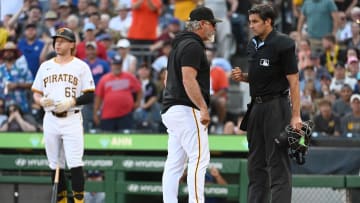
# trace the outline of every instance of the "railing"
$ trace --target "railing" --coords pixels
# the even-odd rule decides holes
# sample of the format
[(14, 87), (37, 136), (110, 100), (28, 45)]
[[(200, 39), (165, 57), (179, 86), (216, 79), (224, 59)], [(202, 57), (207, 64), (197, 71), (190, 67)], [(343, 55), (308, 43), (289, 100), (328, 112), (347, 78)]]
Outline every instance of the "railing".
[[(157, 178), (162, 172), (166, 156), (145, 156), (152, 152), (166, 152), (167, 144), (167, 135), (130, 135), (103, 134), (99, 135), (87, 134), (85, 138), (85, 150), (95, 150), (99, 154), (112, 154), (112, 155), (84, 156), (85, 170), (101, 170), (104, 175), (104, 181), (96, 182), (86, 181), (85, 187), (87, 191), (102, 191), (106, 193), (106, 203), (121, 203), (130, 202), (127, 197), (136, 196), (145, 197), (152, 196), (161, 198), (161, 178)], [(0, 202), (19, 203), (32, 201), (22, 201), (20, 186), (28, 185), (27, 189), (36, 183), (36, 191), (50, 195), (51, 187), (50, 172), (47, 160), (44, 154), (44, 146), (42, 134), (36, 133), (30, 134), (16, 133), (0, 133), (0, 150), (9, 150), (17, 154), (0, 154)], [(247, 160), (238, 156), (238, 154), (247, 152), (246, 136), (223, 136), (209, 136), (210, 150), (213, 152), (230, 153), (232, 158), (212, 158), (210, 165), (219, 169), (228, 181), (229, 185), (219, 185), (213, 184), (207, 185), (205, 190), (206, 196), (226, 198), (228, 202), (246, 202), (248, 181), (247, 172)], [(293, 203), (302, 202), (314, 202), (318, 203), (327, 202), (351, 202), (349, 195), (350, 191), (360, 188), (360, 177), (356, 175), (293, 175)], [(130, 179), (126, 176), (136, 173), (140, 176), (155, 176), (153, 180)], [(113, 154), (115, 150), (122, 152), (133, 152), (136, 156)], [(181, 185), (179, 194), (184, 197), (187, 192), (186, 185)], [(30, 155), (23, 149), (28, 149), (33, 153), (38, 153), (42, 155)], [(18, 197), (9, 200), (2, 194)], [(326, 198), (333, 198), (333, 193), (339, 200), (331, 200)], [(308, 160), (316, 154), (313, 150)]]

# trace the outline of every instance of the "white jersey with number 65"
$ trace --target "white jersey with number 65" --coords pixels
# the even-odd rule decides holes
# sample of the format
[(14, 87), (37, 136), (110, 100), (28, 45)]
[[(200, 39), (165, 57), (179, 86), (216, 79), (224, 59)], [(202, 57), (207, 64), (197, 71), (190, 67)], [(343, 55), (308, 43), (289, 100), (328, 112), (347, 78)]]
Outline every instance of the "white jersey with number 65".
[[(31, 89), (35, 92), (40, 93), (49, 98), (53, 99), (56, 103), (70, 97), (76, 98), (80, 96), (85, 92), (90, 91), (94, 91), (95, 87), (91, 71), (88, 65), (83, 61), (78, 58), (74, 57), (73, 60), (65, 64), (60, 64), (56, 62), (55, 57), (41, 64), (38, 71)], [(54, 107), (50, 107), (45, 109), (45, 111), (51, 111)]]

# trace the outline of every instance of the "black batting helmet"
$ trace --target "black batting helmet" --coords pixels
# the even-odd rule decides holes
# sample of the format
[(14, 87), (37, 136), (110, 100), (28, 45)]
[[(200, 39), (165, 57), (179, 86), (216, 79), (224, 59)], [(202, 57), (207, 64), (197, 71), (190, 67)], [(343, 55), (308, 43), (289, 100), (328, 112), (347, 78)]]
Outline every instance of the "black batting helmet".
[(57, 30), (55, 35), (53, 37), (52, 35), (53, 41), (53, 47), (55, 44), (55, 40), (58, 36), (59, 37), (63, 38), (71, 42), (75, 42), (76, 41), (74, 32), (71, 29), (67, 28), (63, 27), (65, 28), (60, 28)]

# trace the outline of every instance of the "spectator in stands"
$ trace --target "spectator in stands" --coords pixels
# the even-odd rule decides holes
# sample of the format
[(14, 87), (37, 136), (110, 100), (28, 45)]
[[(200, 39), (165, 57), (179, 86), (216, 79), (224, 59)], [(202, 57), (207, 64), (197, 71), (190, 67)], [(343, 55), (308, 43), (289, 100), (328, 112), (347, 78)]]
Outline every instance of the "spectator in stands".
[[(312, 66), (313, 65), (315, 73), (316, 73), (316, 78), (321, 79), (321, 77), (325, 75), (329, 75), (331, 76), (326, 67), (322, 65), (321, 64), (321, 57), (319, 53), (312, 53), (310, 57), (311, 61)], [(302, 77), (301, 75), (300, 77)]]
[(58, 0), (49, 0), (48, 5), (48, 10), (51, 10), (57, 12), (58, 10), (59, 5)]
[[(15, 62), (15, 64), (17, 67), (21, 67), (25, 69), (28, 69), (28, 65), (25, 57), (18, 49), (16, 52), (16, 55), (19, 55)], [(15, 43), (11, 40), (7, 40), (7, 41), (1, 49), (0, 47), (0, 53), (1, 51), (5, 46), (5, 45), (10, 46), (8, 45), (12, 46), (14, 45), (10, 45)], [(0, 64), (3, 64), (4, 62), (1, 56), (1, 52), (0, 54)], [(1, 36), (1, 32), (0, 34)], [(16, 48), (16, 45), (15, 46)]]
[(227, 121), (224, 126), (224, 129), (223, 134), (232, 135), (242, 135), (246, 134), (246, 131), (241, 130), (240, 127), (241, 123), (243, 119), (244, 113), (240, 113), (237, 118), (237, 121), (235, 122), (231, 121)]
[(137, 74), (142, 86), (142, 91), (143, 93), (140, 105), (134, 112), (134, 118), (136, 125), (137, 129), (150, 130), (153, 132), (157, 132), (160, 121), (161, 123), (160, 109), (160, 105), (158, 102), (158, 94), (156, 84), (152, 80), (151, 73), (152, 75), (152, 69), (147, 63), (141, 64), (137, 72)]
[(344, 62), (346, 59), (346, 52), (340, 48), (336, 41), (335, 36), (330, 34), (331, 35), (325, 35), (322, 39), (322, 46), (324, 51), (321, 57), (322, 64), (324, 64), (327, 69), (330, 73), (334, 73), (334, 70), (335, 64), (339, 62), (340, 61)]
[(359, 50), (357, 48), (353, 47), (348, 47), (346, 51), (346, 58), (349, 59), (350, 57), (354, 57), (358, 58), (360, 57)]
[(351, 107), (351, 112), (344, 116), (341, 120), (341, 132), (342, 136), (350, 138), (356, 137), (360, 138), (360, 95), (358, 94), (353, 94), (351, 97), (350, 101)]
[(345, 39), (344, 44), (348, 47), (354, 47), (359, 50), (360, 48), (360, 31), (359, 24), (356, 22), (352, 22), (351, 25), (351, 30), (352, 36), (346, 40)]
[(81, 37), (80, 20), (76, 15), (72, 14), (66, 19), (66, 23), (65, 23), (67, 28), (71, 29), (74, 33), (76, 40), (76, 42), (77, 44), (81, 42), (82, 41), (80, 35)]
[[(96, 43), (94, 41), (90, 42), (86, 42), (86, 58), (83, 60), (89, 65), (94, 81), (96, 87), (98, 83), (100, 79), (100, 78), (110, 71), (110, 66), (108, 62), (98, 57), (96, 51), (97, 51), (97, 47)], [(94, 104), (92, 101), (91, 103), (84, 105), (83, 110), (82, 108), (83, 121), (84, 131), (87, 132), (95, 127), (93, 120), (93, 108)]]
[(315, 89), (316, 93), (320, 93), (321, 91), (321, 84), (320, 79), (316, 78), (316, 74), (314, 68), (315, 67), (310, 64), (302, 70), (300, 74), (304, 76), (300, 79), (300, 91), (304, 92), (306, 86), (309, 82), (313, 83), (313, 85)]
[(162, 94), (165, 86), (165, 82), (167, 71), (166, 67), (165, 67), (161, 69), (158, 75), (157, 79), (155, 83), (157, 88), (158, 96), (158, 100), (161, 104), (162, 98)]
[(101, 35), (97, 37), (96, 36), (96, 41), (99, 41), (103, 43), (106, 49), (107, 53), (107, 58), (110, 59), (114, 57), (117, 53), (113, 48), (114, 42), (113, 44), (113, 39), (111, 35), (107, 33), (105, 33)]
[[(18, 12), (14, 14), (10, 20), (9, 19), (8, 25), (11, 26), (17, 25), (17, 29), (16, 30), (19, 38), (24, 36), (24, 31), (26, 32), (27, 25), (30, 24), (34, 24), (35, 26), (37, 37), (41, 37), (42, 34), (45, 29), (44, 25), (40, 22), (43, 22), (41, 18), (42, 14), (41, 8), (37, 5), (31, 5), (31, 1), (25, 1), (23, 5), (18, 11)], [(23, 13), (27, 14), (25, 19), (19, 19), (20, 17)]]
[(356, 83), (353, 93), (356, 94), (360, 94), (360, 72), (356, 74), (358, 75), (356, 77), (357, 81), (357, 85)]
[(224, 126), (226, 117), (226, 112), (227, 112), (226, 108), (227, 100), (227, 91), (229, 87), (229, 79), (226, 74), (224, 70), (220, 67), (216, 66), (211, 66), (210, 71), (210, 78), (211, 88), (213, 92), (210, 97), (210, 103), (212, 115), (216, 115), (217, 119), (217, 123), (213, 123), (216, 125), (216, 133), (221, 134), (223, 131)]
[(55, 24), (57, 20), (58, 16), (56, 12), (52, 11), (47, 11), (44, 17), (44, 21), (45, 29), (43, 35), (45, 34), (46, 35), (50, 37), (55, 35), (56, 31)]
[(128, 39), (134, 44), (144, 44), (149, 45), (155, 42), (157, 36), (157, 32), (158, 20), (160, 15), (162, 11), (162, 0), (133, 0), (131, 5), (132, 11), (132, 22), (130, 28), (128, 32)]
[(101, 21), (100, 20), (101, 15), (100, 14), (99, 12), (92, 12), (94, 13), (89, 13), (88, 16), (88, 21), (89, 23), (93, 23), (94, 24), (96, 29), (94, 31), (95, 36), (98, 36), (100, 31), (99, 29), (101, 28), (99, 26)]
[[(225, 185), (229, 184), (227, 182), (220, 172), (220, 170), (219, 169), (214, 167), (210, 167), (206, 173), (205, 176), (205, 184), (212, 184)], [(226, 199), (217, 197), (205, 197), (205, 202), (208, 203), (225, 203), (226, 201)]]
[(93, 1), (88, 1), (88, 5), (86, 13), (87, 13), (86, 18), (83, 20), (84, 24), (84, 25), (89, 22), (90, 22), (89, 17), (89, 16), (91, 13), (95, 13), (99, 12), (99, 8), (97, 2)]
[(136, 75), (137, 63), (137, 59), (134, 55), (130, 54), (130, 49), (131, 45), (128, 39), (121, 39), (117, 42), (116, 46), (117, 52), (117, 56), (119, 56), (121, 58), (122, 62), (122, 71), (128, 72), (134, 74), (132, 75)]
[(58, 11), (59, 15), (59, 21), (63, 23), (65, 23), (68, 17), (72, 14), (71, 6), (68, 1), (63, 1), (59, 3)]
[(302, 120), (311, 120), (314, 112), (314, 102), (316, 97), (316, 93), (315, 84), (313, 80), (310, 80), (306, 82), (305, 85), (304, 89), (300, 92), (301, 97), (300, 98), (301, 116)]
[(162, 46), (161, 49), (161, 51), (162, 55), (156, 58), (152, 64), (152, 68), (154, 69), (155, 73), (155, 78), (157, 78), (157, 76), (162, 69), (167, 67), (168, 57), (170, 53), (172, 48), (171, 41), (165, 41)]
[(2, 50), (0, 50), (0, 57), (4, 59), (4, 63), (0, 65), (0, 97), (5, 99), (7, 104), (9, 102), (14, 102), (20, 106), (22, 112), (26, 114), (30, 113), (30, 102), (28, 98), (28, 94), (33, 81), (33, 77), (30, 71), (27, 67), (19, 66), (15, 63), (16, 59), (20, 56), (20, 53), (16, 46), (13, 42), (7, 42)]
[(352, 9), (357, 5), (358, 1), (359, 0), (336, 0), (334, 1), (340, 13), (341, 12), (345, 14), (343, 15), (347, 14), (345, 15), (349, 16)]
[(360, 19), (360, 7), (357, 7), (360, 5), (353, 7), (350, 12), (350, 15), (351, 21), (356, 22)]
[(339, 116), (342, 117), (348, 113), (351, 112), (350, 101), (351, 96), (353, 93), (352, 89), (349, 85), (345, 84), (341, 87), (340, 96), (334, 103), (332, 107), (334, 112)]
[(340, 136), (341, 127), (340, 118), (334, 113), (332, 109), (332, 105), (331, 101), (324, 99), (323, 99), (319, 101), (317, 105), (318, 105), (319, 112), (314, 118), (314, 122), (315, 126), (313, 130), (315, 132), (321, 135), (332, 136)]
[(336, 32), (336, 39), (339, 44), (343, 45), (345, 41), (346, 40), (352, 37), (351, 24), (347, 19), (345, 12), (341, 11), (339, 11), (337, 16), (338, 20), (339, 23), (338, 28)]
[(5, 111), (5, 99), (1, 98), (0, 99), (0, 126), (2, 126), (2, 125), (7, 119), (8, 118)]
[(38, 130), (36, 123), (35, 124), (33, 119), (28, 119), (32, 117), (25, 117), (20, 108), (17, 104), (10, 104), (7, 109), (6, 115), (7, 113), (8, 118), (0, 127), (0, 131), (3, 132), (34, 132)]
[(174, 39), (176, 34), (181, 30), (180, 25), (180, 20), (176, 19), (177, 18), (173, 18), (169, 20), (167, 27), (163, 30), (162, 34), (158, 37), (155, 43), (150, 46), (150, 50), (153, 51), (158, 50), (163, 46), (165, 42), (171, 42), (172, 39)]
[[(105, 192), (92, 192), (86, 191), (84, 195), (84, 202), (89, 203), (105, 203)], [(86, 181), (91, 182), (100, 182), (105, 181), (101, 172), (97, 170), (89, 170), (86, 175), (87, 179)]]
[(110, 16), (110, 15), (112, 16), (114, 12), (114, 8), (117, 8), (115, 7), (114, 7), (112, 1), (110, 0), (99, 0), (98, 2), (99, 12), (103, 14), (106, 14)]
[(118, 32), (119, 36), (122, 38), (126, 38), (132, 22), (132, 17), (133, 16), (129, 15), (129, 10), (130, 8), (125, 4), (119, 4), (117, 8), (116, 9), (118, 15), (112, 17), (109, 23), (109, 28), (114, 31)]
[(210, 63), (211, 66), (216, 66), (222, 68), (225, 72), (228, 78), (230, 77), (232, 66), (228, 60), (222, 57), (217, 57), (217, 49), (214, 44), (210, 43), (212, 44), (207, 43), (205, 46), (206, 46), (206, 54), (207, 58)]
[(85, 24), (83, 30), (84, 36), (84, 40), (77, 44), (76, 48), (77, 52), (76, 51), (76, 56), (81, 59), (85, 59), (86, 55), (86, 43), (88, 42), (96, 41), (96, 42), (97, 48), (97, 56), (102, 59), (105, 60), (107, 60), (106, 48), (105, 47), (101, 42), (97, 41), (96, 40), (95, 33), (96, 28), (94, 24), (89, 22)]
[(298, 67), (300, 71), (306, 67), (312, 64), (311, 61), (311, 54), (312, 54), (311, 50), (310, 41), (307, 39), (306, 38), (299, 40), (299, 41), (297, 45), (297, 51), (298, 63)]
[(359, 71), (359, 61), (357, 57), (353, 56), (352, 56), (348, 58), (347, 63), (348, 76), (351, 78), (355, 78), (356, 79), (357, 74)]
[(335, 92), (335, 94), (339, 95), (340, 91), (342, 88), (344, 84), (348, 84), (349, 86), (353, 90), (357, 81), (356, 79), (348, 77), (346, 74), (346, 72), (345, 65), (341, 62), (340, 62), (335, 65), (334, 77), (332, 79), (330, 86), (330, 90), (334, 92)]
[(107, 14), (101, 14), (100, 17), (100, 21), (98, 25), (98, 31), (96, 35), (96, 38), (102, 35), (103, 34), (107, 34), (111, 32), (110, 28), (109, 30), (109, 26), (110, 16)]
[[(111, 61), (111, 72), (103, 76), (100, 80), (96, 88), (95, 94), (94, 111), (93, 117), (95, 125), (100, 125), (101, 130), (109, 132), (118, 132), (126, 129), (131, 130), (133, 129), (133, 116), (132, 114), (133, 110), (139, 107), (142, 96), (141, 85), (138, 79), (132, 74), (122, 71), (122, 62), (121, 58), (115, 56)], [(121, 98), (121, 102), (119, 102), (119, 98)]]
[(216, 24), (216, 38), (217, 56), (230, 60), (230, 57), (235, 53), (236, 49), (236, 44), (234, 39), (232, 35), (232, 28), (230, 23), (230, 19), (229, 19), (236, 10), (238, 6), (238, 0), (229, 0), (225, 1), (211, 0), (204, 0), (204, 6), (208, 7), (213, 11), (215, 16), (222, 20), (222, 23)]
[[(79, 19), (80, 22), (84, 22), (84, 21), (88, 14), (87, 12), (87, 8), (89, 4), (89, 1), (87, 0), (78, 0), (77, 3), (77, 10), (76, 15)], [(83, 23), (80, 23), (79, 26), (83, 27)]]
[(337, 8), (333, 0), (308, 0), (303, 3), (298, 21), (297, 30), (300, 36), (304, 36), (303, 29), (304, 24), (306, 23), (307, 27), (306, 31), (309, 38), (311, 44), (311, 48), (314, 52), (322, 50), (321, 43), (322, 38), (326, 35), (330, 33), (336, 34), (335, 33), (337, 29), (336, 27), (337, 13)]
[(321, 92), (319, 96), (321, 98), (327, 99), (332, 102), (334, 102), (336, 100), (336, 96), (334, 92), (330, 91), (330, 86), (332, 78), (332, 76), (328, 73), (324, 73), (320, 76), (321, 88)]
[(44, 42), (40, 40), (37, 36), (36, 24), (27, 24), (25, 28), (25, 37), (21, 39), (18, 43), (18, 47), (25, 57), (28, 65), (28, 67), (31, 72), (32, 76), (35, 76), (40, 65), (40, 58), (41, 52), (44, 46)]

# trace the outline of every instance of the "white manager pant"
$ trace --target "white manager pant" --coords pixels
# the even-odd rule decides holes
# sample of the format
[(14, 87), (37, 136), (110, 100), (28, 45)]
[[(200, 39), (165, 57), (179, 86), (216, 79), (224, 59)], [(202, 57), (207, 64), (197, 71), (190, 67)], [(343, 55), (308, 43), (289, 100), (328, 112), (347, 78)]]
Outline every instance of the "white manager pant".
[(204, 187), (206, 170), (210, 160), (210, 156), (208, 140), (208, 131), (206, 127), (200, 123), (200, 111), (196, 109), (187, 106), (177, 105), (170, 107), (166, 113), (162, 114), (162, 120), (166, 127), (169, 135), (168, 144), (168, 154), (164, 169), (162, 181), (163, 199), (164, 203), (178, 203), (178, 197), (179, 181), (183, 173), (186, 160), (188, 159), (187, 181), (189, 197), (189, 203), (204, 203)]

